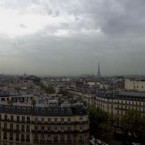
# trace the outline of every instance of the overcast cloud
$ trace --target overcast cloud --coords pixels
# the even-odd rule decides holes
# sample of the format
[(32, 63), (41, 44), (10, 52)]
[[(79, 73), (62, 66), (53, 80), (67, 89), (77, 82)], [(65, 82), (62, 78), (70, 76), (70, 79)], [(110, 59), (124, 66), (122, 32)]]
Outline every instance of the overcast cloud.
[(97, 70), (97, 63), (100, 62), (101, 66), (101, 71), (102, 75), (141, 74), (145, 75), (145, 0), (0, 0), (0, 73), (9, 73), (18, 74), (20, 73), (52, 75), (68, 75), (91, 74), (96, 74)]

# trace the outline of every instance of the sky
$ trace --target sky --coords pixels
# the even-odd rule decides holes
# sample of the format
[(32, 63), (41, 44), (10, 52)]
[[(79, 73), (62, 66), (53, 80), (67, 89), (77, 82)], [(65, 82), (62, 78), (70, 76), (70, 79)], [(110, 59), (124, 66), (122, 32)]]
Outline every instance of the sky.
[(69, 75), (92, 74), (97, 74), (97, 66), (100, 62), (101, 71), (102, 75), (128, 75), (132, 74), (145, 75), (145, 0), (0, 0), (0, 73), (7, 74), (24, 74), (22, 73), (41, 75)]

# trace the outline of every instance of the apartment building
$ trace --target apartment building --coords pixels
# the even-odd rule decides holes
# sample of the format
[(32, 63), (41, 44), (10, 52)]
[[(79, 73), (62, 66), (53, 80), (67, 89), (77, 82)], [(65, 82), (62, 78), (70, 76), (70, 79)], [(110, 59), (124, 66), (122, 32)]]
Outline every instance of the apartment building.
[(145, 93), (141, 92), (100, 92), (96, 95), (95, 100), (96, 98), (95, 105), (97, 107), (98, 107), (106, 112), (110, 113), (111, 114), (116, 114), (121, 115), (126, 114), (124, 113), (128, 110), (134, 109), (132, 110), (137, 110), (143, 114), (145, 114)]
[(139, 91), (143, 91), (141, 92), (145, 91), (145, 80), (141, 80), (131, 79), (126, 79), (125, 82), (125, 90), (130, 90)]
[(5, 102), (0, 102), (0, 145), (56, 145), (60, 145), (58, 144), (65, 145), (88, 145), (89, 143), (89, 124), (88, 115), (85, 107), (81, 104), (62, 104), (58, 105), (54, 104), (40, 104), (34, 103), (30, 104), (18, 103), (8, 104)]

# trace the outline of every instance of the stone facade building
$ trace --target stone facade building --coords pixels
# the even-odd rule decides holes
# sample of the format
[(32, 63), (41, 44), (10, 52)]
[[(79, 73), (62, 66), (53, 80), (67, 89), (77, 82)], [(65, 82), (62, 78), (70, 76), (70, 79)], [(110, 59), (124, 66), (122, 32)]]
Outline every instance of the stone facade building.
[(96, 102), (95, 106), (98, 107), (106, 112), (110, 113), (111, 114), (116, 114), (121, 115), (126, 114), (124, 113), (128, 110), (134, 109), (132, 110), (137, 110), (143, 114), (145, 114), (145, 93), (137, 92), (99, 92), (95, 98), (96, 99), (95, 104)]
[(140, 80), (130, 79), (126, 79), (125, 82), (125, 90), (139, 91), (144, 92), (145, 92), (145, 80)]
[(47, 106), (40, 104), (26, 104), (22, 103), (22, 104), (18, 103), (8, 104), (5, 102), (1, 102), (0, 105), (0, 145), (55, 145), (60, 145), (58, 144), (65, 145), (88, 145), (89, 143), (89, 124), (88, 115), (84, 106), (80, 104), (66, 105), (47, 105)]

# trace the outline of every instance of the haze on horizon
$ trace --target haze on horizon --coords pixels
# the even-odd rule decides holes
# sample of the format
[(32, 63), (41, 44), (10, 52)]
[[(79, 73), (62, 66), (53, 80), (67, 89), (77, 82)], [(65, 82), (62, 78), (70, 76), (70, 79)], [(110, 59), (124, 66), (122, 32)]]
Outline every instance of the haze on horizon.
[(105, 75), (145, 74), (145, 6), (145, 0), (68, 0), (26, 0), (0, 0), (0, 73), (11, 73), (16, 74), (20, 73), (52, 75), (64, 75), (93, 74), (97, 74), (97, 65), (99, 61), (101, 65), (101, 73)]

